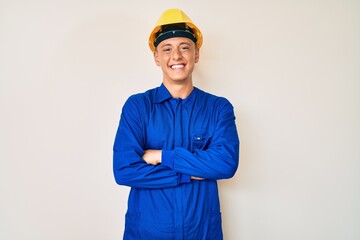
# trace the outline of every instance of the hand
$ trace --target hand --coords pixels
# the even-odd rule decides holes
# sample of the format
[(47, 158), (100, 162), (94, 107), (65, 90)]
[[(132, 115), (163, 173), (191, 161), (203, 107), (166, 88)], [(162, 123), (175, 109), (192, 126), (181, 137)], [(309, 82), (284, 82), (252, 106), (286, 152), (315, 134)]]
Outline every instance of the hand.
[(148, 164), (155, 165), (157, 165), (161, 163), (162, 151), (160, 150), (156, 150), (148, 149), (150, 150), (145, 150), (145, 151), (142, 157), (144, 161)]
[(205, 179), (203, 178), (193, 176), (191, 176), (191, 179), (194, 180), (199, 180), (200, 181)]

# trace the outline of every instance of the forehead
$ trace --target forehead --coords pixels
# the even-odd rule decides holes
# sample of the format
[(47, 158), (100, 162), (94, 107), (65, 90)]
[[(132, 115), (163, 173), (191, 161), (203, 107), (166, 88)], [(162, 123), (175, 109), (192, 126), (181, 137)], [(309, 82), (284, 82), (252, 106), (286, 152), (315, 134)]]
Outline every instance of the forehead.
[(177, 46), (183, 44), (195, 45), (195, 43), (191, 40), (189, 38), (179, 37), (172, 37), (174, 38), (170, 38), (163, 41), (158, 45), (158, 47), (167, 46)]

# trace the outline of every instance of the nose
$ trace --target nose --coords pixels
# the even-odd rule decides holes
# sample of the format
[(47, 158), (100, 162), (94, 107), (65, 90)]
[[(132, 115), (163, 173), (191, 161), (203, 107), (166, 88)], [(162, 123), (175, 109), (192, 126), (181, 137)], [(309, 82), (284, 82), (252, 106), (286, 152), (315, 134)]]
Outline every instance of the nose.
[(182, 56), (181, 51), (177, 48), (175, 48), (172, 53), (172, 59), (174, 60), (178, 60), (182, 58)]

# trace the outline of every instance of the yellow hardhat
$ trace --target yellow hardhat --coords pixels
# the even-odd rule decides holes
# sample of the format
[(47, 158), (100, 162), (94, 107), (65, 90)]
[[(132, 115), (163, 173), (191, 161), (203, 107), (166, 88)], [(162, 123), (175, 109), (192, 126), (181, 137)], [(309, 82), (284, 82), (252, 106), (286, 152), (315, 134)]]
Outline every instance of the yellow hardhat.
[(168, 9), (161, 15), (149, 37), (148, 41), (150, 49), (154, 52), (155, 52), (155, 48), (156, 48), (154, 44), (156, 39), (156, 35), (159, 30), (161, 30), (161, 27), (165, 25), (183, 23), (188, 27), (190, 28), (193, 33), (195, 38), (196, 38), (196, 45), (199, 49), (201, 47), (203, 40), (203, 38), (201, 32), (188, 16), (181, 10), (179, 9)]

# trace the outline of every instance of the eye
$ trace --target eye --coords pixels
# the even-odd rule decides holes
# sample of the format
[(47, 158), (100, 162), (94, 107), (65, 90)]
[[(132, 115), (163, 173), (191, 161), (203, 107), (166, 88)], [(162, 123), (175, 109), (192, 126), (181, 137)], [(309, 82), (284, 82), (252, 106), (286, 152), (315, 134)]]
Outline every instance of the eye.
[(185, 46), (181, 46), (180, 49), (181, 51), (185, 51), (189, 50), (189, 46), (183, 45)]
[(171, 48), (164, 48), (161, 50), (165, 53), (169, 53), (171, 50)]

